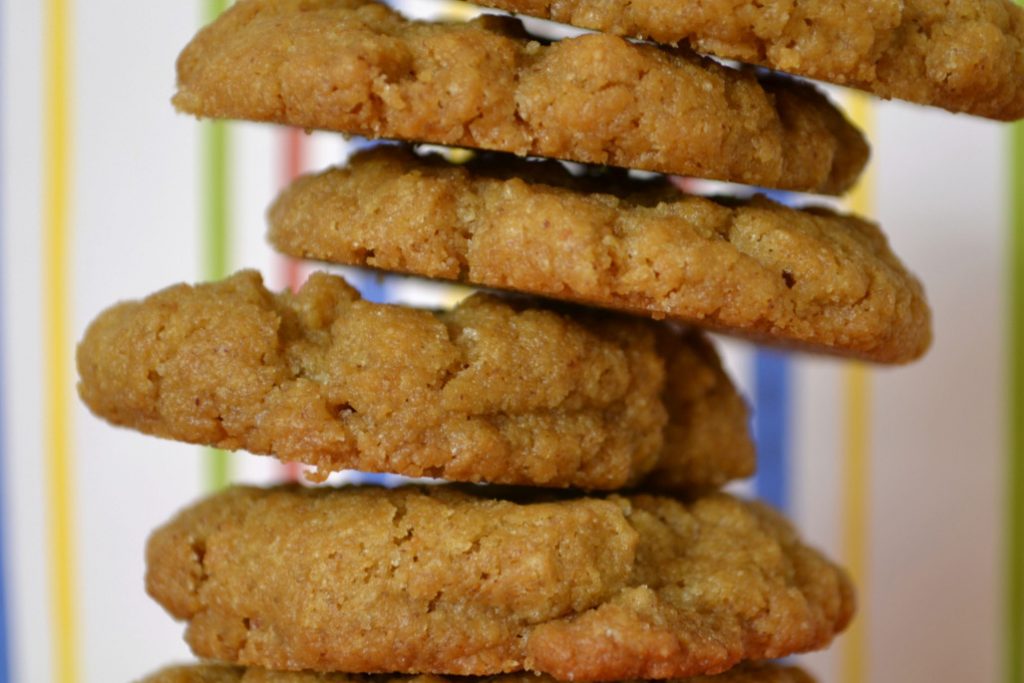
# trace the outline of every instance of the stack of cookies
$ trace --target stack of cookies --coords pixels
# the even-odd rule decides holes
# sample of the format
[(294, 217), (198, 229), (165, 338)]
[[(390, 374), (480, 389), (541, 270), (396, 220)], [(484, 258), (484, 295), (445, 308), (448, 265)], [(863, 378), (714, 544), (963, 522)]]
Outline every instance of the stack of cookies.
[[(177, 287), (107, 310), (91, 325), (79, 349), (80, 396), (99, 417), (154, 435), (307, 463), (315, 480), (346, 468), (451, 481), (399, 487), (234, 487), (201, 501), (152, 534), (147, 551), (147, 589), (173, 616), (188, 622), (186, 641), (208, 663), (165, 670), (148, 681), (347, 681), (408, 682), (412, 676), (484, 676), (495, 682), (673, 679), (735, 683), (808, 681), (800, 670), (762, 661), (826, 646), (853, 616), (853, 590), (843, 572), (805, 544), (776, 512), (717, 490), (754, 470), (747, 411), (700, 327), (774, 344), (892, 364), (916, 360), (930, 342), (929, 314), (920, 285), (895, 258), (875, 224), (820, 208), (792, 209), (763, 198), (708, 198), (681, 194), (669, 174), (839, 195), (855, 182), (869, 154), (861, 134), (813, 86), (720, 65), (686, 47), (984, 116), (1024, 115), (1019, 70), (1004, 55), (1020, 55), (1022, 14), (997, 0), (955, 13), (932, 0), (873, 2), (870, 7), (725, 3), (490, 0), (493, 5), (602, 31), (547, 44), (511, 18), (491, 16), (463, 24), (414, 23), (372, 0), (241, 0), (193, 40), (179, 59), (177, 107), (196, 116), (239, 118), (477, 150), (468, 163), (396, 143), (360, 152), (345, 167), (298, 180), (270, 210), (270, 242), (287, 255), (462, 282), (499, 291), (475, 294), (451, 310), (435, 312), (369, 303), (337, 276), (316, 273), (299, 292), (270, 293), (251, 270), (216, 283)], [(616, 34), (672, 43), (674, 47), (627, 41)]]

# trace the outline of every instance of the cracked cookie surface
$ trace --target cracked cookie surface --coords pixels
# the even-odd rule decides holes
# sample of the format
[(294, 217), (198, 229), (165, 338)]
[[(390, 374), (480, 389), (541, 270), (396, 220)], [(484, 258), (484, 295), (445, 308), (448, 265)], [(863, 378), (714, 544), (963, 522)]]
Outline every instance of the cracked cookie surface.
[(290, 486), (268, 489), (234, 488), (198, 503), (155, 532), (147, 545), (147, 591), (175, 617), (189, 622), (185, 639), (199, 657), (274, 669), (481, 675), (528, 670), (568, 681), (682, 677), (724, 671), (744, 660), (776, 658), (826, 645), (848, 622), (853, 612), (853, 590), (843, 572), (797, 539), (788, 523), (766, 507), (716, 493), (687, 502), (655, 495), (568, 497), (532, 490), (495, 490), (487, 487), (307, 488)]
[(699, 52), (866, 90), (886, 98), (895, 98), (1008, 121), (1024, 116), (1024, 10), (1009, 0), (708, 0), (697, 2), (675, 2), (671, 0), (480, 0), (479, 4), (632, 38), (643, 38), (669, 44), (684, 44)]
[(733, 70), (684, 51), (631, 43), (615, 36), (595, 34), (544, 45), (526, 35), (515, 20), (489, 17), (462, 24), (434, 24), (410, 21), (371, 0), (243, 0), (196, 36), (179, 58), (177, 108), (200, 117), (240, 118), (362, 135), (449, 144), (734, 181), (768, 187), (837, 194), (852, 186), (867, 158), (867, 146), (859, 132), (812, 86)]
[[(335, 673), (285, 672), (217, 664), (196, 664), (169, 667), (143, 679), (138, 683), (558, 683), (549, 677), (530, 674), (507, 674), (489, 677), (449, 679), (433, 675), (404, 676), (398, 675), (366, 675)], [(786, 667), (769, 664), (745, 664), (713, 677), (700, 676), (683, 679), (677, 683), (757, 683), (814, 683), (814, 679), (797, 667)]]
[(378, 268), (519, 291), (659, 317), (667, 317), (772, 343), (793, 344), (880, 362), (906, 362), (921, 356), (930, 344), (930, 315), (921, 285), (893, 255), (882, 232), (870, 222), (820, 209), (795, 210), (764, 199), (717, 201), (683, 194), (662, 178), (644, 183), (610, 171), (592, 178), (570, 176), (559, 164), (522, 161), (506, 155), (490, 155), (463, 165), (450, 164), (438, 156), (419, 157), (405, 148), (385, 146), (355, 155), (348, 166), (298, 180), (280, 196), (270, 211), (270, 240), (277, 249), (294, 256)]
[(219, 283), (168, 288), (141, 302), (123, 303), (106, 311), (89, 327), (79, 348), (80, 395), (93, 412), (111, 422), (159, 436), (263, 454), (314, 465), (323, 473), (347, 468), (462, 481), (608, 489), (634, 484), (653, 469), (662, 488), (709, 487), (752, 473), (754, 463), (745, 406), (724, 373), (713, 350), (698, 334), (631, 317), (475, 295), (448, 312), (434, 312), (366, 302), (339, 277), (315, 273), (297, 295), (268, 293), (257, 273), (247, 270)]

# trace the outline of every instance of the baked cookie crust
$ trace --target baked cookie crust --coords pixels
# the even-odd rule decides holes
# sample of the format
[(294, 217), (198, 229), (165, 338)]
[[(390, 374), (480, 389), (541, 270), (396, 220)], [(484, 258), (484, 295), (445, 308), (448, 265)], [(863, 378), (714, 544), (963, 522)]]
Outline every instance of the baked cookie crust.
[(754, 458), (747, 427), (747, 411), (709, 345), (697, 335), (639, 319), (578, 309), (560, 311), (531, 302), (513, 301), (477, 294), (446, 313), (364, 302), (340, 277), (315, 273), (298, 294), (271, 294), (256, 273), (248, 270), (216, 284), (171, 287), (140, 302), (123, 303), (105, 312), (90, 326), (78, 350), (81, 397), (93, 412), (113, 423), (163, 437), (265, 454), (317, 466), (321, 474), (347, 468), (467, 481), (610, 490), (634, 484), (654, 469), (663, 488), (715, 487), (753, 472)]
[(1011, 120), (1024, 117), (1024, 10), (1010, 0), (704, 0), (697, 2), (660, 0), (481, 0), (478, 4), (632, 38), (643, 38), (667, 44), (682, 44), (700, 52), (865, 90), (885, 98), (895, 98), (996, 119)]
[(368, 136), (432, 142), (719, 179), (768, 187), (837, 194), (851, 187), (864, 165), (869, 151), (861, 135), (813, 86), (733, 70), (685, 51), (635, 44), (611, 35), (593, 34), (546, 45), (526, 34), (516, 20), (491, 16), (458, 25), (410, 21), (372, 0), (242, 0), (194, 38), (178, 59), (178, 91), (173, 103), (181, 110), (201, 117), (240, 118)]
[(873, 223), (821, 209), (795, 210), (758, 196), (748, 202), (686, 196), (664, 178), (644, 183), (610, 171), (595, 178), (573, 177), (558, 164), (529, 162), (493, 154), (465, 165), (450, 164), (438, 156), (419, 157), (405, 148), (386, 146), (355, 155), (347, 167), (300, 179), (283, 193), (270, 210), (270, 240), (278, 250), (294, 256), (371, 267), (524, 292), (657, 317), (666, 317), (771, 343), (792, 345), (884, 363), (904, 363), (920, 357), (931, 343), (930, 314), (921, 285), (890, 251), (886, 238)]
[(293, 486), (270, 489), (235, 488), (200, 502), (154, 533), (147, 546), (147, 591), (176, 618), (189, 621), (185, 638), (197, 656), (272, 669), (484, 675), (525, 670), (576, 681), (686, 677), (724, 671), (744, 660), (776, 658), (826, 645), (849, 621), (854, 607), (852, 588), (843, 572), (797, 539), (791, 526), (770, 509), (717, 493), (688, 502), (653, 495), (557, 498), (530, 489), (498, 494), (491, 489), (439, 487), (311, 489)]
[[(455, 679), (431, 675), (365, 675), (336, 673), (284, 672), (255, 668), (236, 667), (222, 664), (195, 664), (169, 667), (143, 679), (138, 683), (558, 683), (550, 677), (531, 674), (507, 674), (488, 677), (462, 678)], [(748, 663), (740, 665), (716, 676), (701, 676), (679, 679), (666, 683), (814, 683), (814, 679), (797, 667), (786, 667), (769, 664)]]

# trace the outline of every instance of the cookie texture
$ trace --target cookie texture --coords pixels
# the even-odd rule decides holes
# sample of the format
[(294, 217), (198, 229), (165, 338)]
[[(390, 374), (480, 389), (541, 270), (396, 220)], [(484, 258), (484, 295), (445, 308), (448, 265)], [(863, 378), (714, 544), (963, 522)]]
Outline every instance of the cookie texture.
[(254, 669), (250, 671), (245, 668), (212, 663), (169, 666), (139, 680), (135, 683), (249, 683), (260, 680), (278, 683), (303, 683), (307, 681), (314, 683), (331, 680), (329, 676), (298, 673), (277, 673)]
[(406, 148), (388, 146), (357, 154), (346, 167), (301, 179), (283, 193), (270, 211), (270, 240), (277, 249), (294, 256), (379, 268), (526, 292), (676, 320), (753, 337), (764, 342), (790, 344), (886, 363), (908, 362), (922, 355), (930, 343), (930, 316), (921, 285), (893, 255), (883, 234), (872, 223), (820, 209), (794, 210), (759, 196), (750, 201), (708, 199), (685, 195), (662, 177), (645, 183), (612, 171), (593, 177), (572, 177), (559, 164), (522, 161), (508, 155), (489, 155), (465, 165), (450, 164), (438, 156), (419, 157)]
[(744, 660), (774, 658), (826, 645), (851, 618), (853, 591), (843, 572), (800, 542), (787, 522), (767, 508), (717, 493), (688, 502), (652, 495), (559, 498), (533, 489), (500, 493), (476, 487), (310, 489), (292, 486), (269, 489), (235, 488), (198, 503), (155, 532), (148, 543), (146, 584), (149, 593), (175, 617), (189, 622), (185, 638), (197, 656), (272, 669), (484, 675), (525, 670), (547, 674), (558, 680), (606, 680), (680, 677), (721, 672)]
[(196, 36), (179, 58), (177, 108), (197, 116), (240, 118), (377, 137), (422, 141), (568, 159), (813, 192), (838, 193), (850, 187), (868, 158), (863, 138), (822, 95), (807, 85), (770, 78), (760, 81), (752, 74), (729, 69), (685, 51), (633, 44), (613, 35), (595, 34), (545, 45), (527, 35), (515, 19), (487, 17), (464, 24), (435, 24), (410, 21), (372, 0), (242, 0)]
[(1012, 120), (1024, 116), (1024, 10), (1010, 0), (711, 0), (693, 3), (660, 0), (481, 0), (480, 5), (531, 15), (617, 35), (685, 45), (697, 51), (866, 90), (887, 98), (896, 98), (997, 119)]
[(753, 450), (747, 434), (746, 408), (725, 375), (712, 349), (696, 335), (639, 319), (574, 309), (564, 311), (477, 294), (446, 313), (364, 302), (340, 277), (315, 273), (297, 295), (268, 293), (256, 272), (247, 271), (221, 282), (193, 287), (183, 285), (107, 310), (90, 326), (78, 350), (81, 397), (94, 412), (110, 421), (163, 437), (266, 454), (317, 466), (322, 474), (344, 468), (461, 480), (609, 490), (633, 484), (657, 468), (661, 486), (715, 486), (753, 471)]
[[(258, 668), (248, 668), (219, 664), (195, 664), (169, 667), (143, 679), (138, 683), (557, 683), (549, 677), (530, 674), (507, 674), (469, 679), (453, 679), (430, 675), (407, 676), (397, 675), (364, 675), (337, 673), (290, 672), (275, 671)], [(814, 683), (814, 679), (798, 668), (755, 663), (742, 665), (716, 676), (699, 676), (683, 679), (688, 683)]]

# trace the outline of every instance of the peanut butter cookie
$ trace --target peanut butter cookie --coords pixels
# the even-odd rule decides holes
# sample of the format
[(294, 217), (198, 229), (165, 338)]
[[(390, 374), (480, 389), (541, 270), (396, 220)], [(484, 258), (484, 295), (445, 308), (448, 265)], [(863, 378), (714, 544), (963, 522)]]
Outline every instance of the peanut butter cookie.
[[(169, 667), (144, 679), (138, 683), (558, 683), (550, 677), (531, 674), (507, 674), (489, 677), (469, 678), (445, 678), (433, 675), (404, 676), (400, 675), (366, 675), (335, 673), (284, 672), (255, 668), (236, 667), (220, 664), (196, 664)], [(784, 667), (771, 664), (743, 664), (716, 676), (698, 676), (665, 683), (814, 683), (814, 679), (797, 667)]]
[(299, 180), (279, 198), (270, 212), (270, 239), (276, 248), (291, 255), (404, 272), (532, 293), (658, 317), (667, 317), (771, 343), (795, 345), (886, 363), (908, 362), (922, 355), (930, 343), (930, 316), (921, 285), (893, 255), (883, 234), (872, 223), (822, 209), (795, 210), (758, 197), (750, 201), (708, 199), (684, 195), (663, 178), (641, 183), (621, 173), (606, 173), (596, 178), (570, 176), (559, 164), (527, 162), (498, 154), (460, 166), (436, 157), (419, 157), (404, 148), (384, 147), (354, 156), (349, 166)]
[(819, 93), (808, 85), (771, 78), (759, 81), (752, 73), (733, 70), (685, 51), (634, 44), (615, 36), (595, 34), (546, 45), (526, 35), (515, 20), (490, 16), (464, 24), (437, 24), (409, 21), (373, 0), (242, 0), (199, 34), (179, 57), (176, 107), (197, 116), (251, 119), (362, 135), (466, 146), (734, 181), (762, 186), (836, 194), (850, 187), (867, 159), (867, 146), (859, 132)]
[(154, 533), (147, 546), (147, 590), (176, 618), (189, 621), (186, 639), (198, 657), (273, 669), (485, 675), (526, 670), (569, 681), (669, 678), (718, 673), (746, 660), (774, 658), (826, 645), (851, 617), (855, 602), (845, 573), (799, 541), (789, 524), (770, 509), (717, 493), (688, 502), (660, 496), (559, 497), (533, 489), (496, 492), (487, 487), (439, 487), (311, 489), (293, 486), (268, 489), (234, 488), (200, 502)]
[(617, 35), (688, 46), (697, 51), (861, 89), (880, 95), (1008, 121), (1024, 117), (1024, 10), (1011, 0), (707, 0), (696, 2), (665, 0), (481, 0), (477, 4), (549, 19)]
[(460, 480), (608, 490), (634, 484), (655, 469), (659, 486), (671, 488), (709, 487), (753, 472), (753, 450), (748, 436), (746, 408), (722, 370), (714, 351), (696, 334), (635, 318), (575, 309), (565, 311), (477, 294), (447, 313), (365, 302), (339, 277), (316, 273), (298, 294), (273, 295), (263, 287), (259, 275), (250, 270), (218, 283), (190, 287), (183, 285), (108, 310), (91, 325), (79, 348), (80, 395), (93, 412), (111, 422), (168, 438), (266, 454), (317, 466), (322, 474), (343, 468)]

